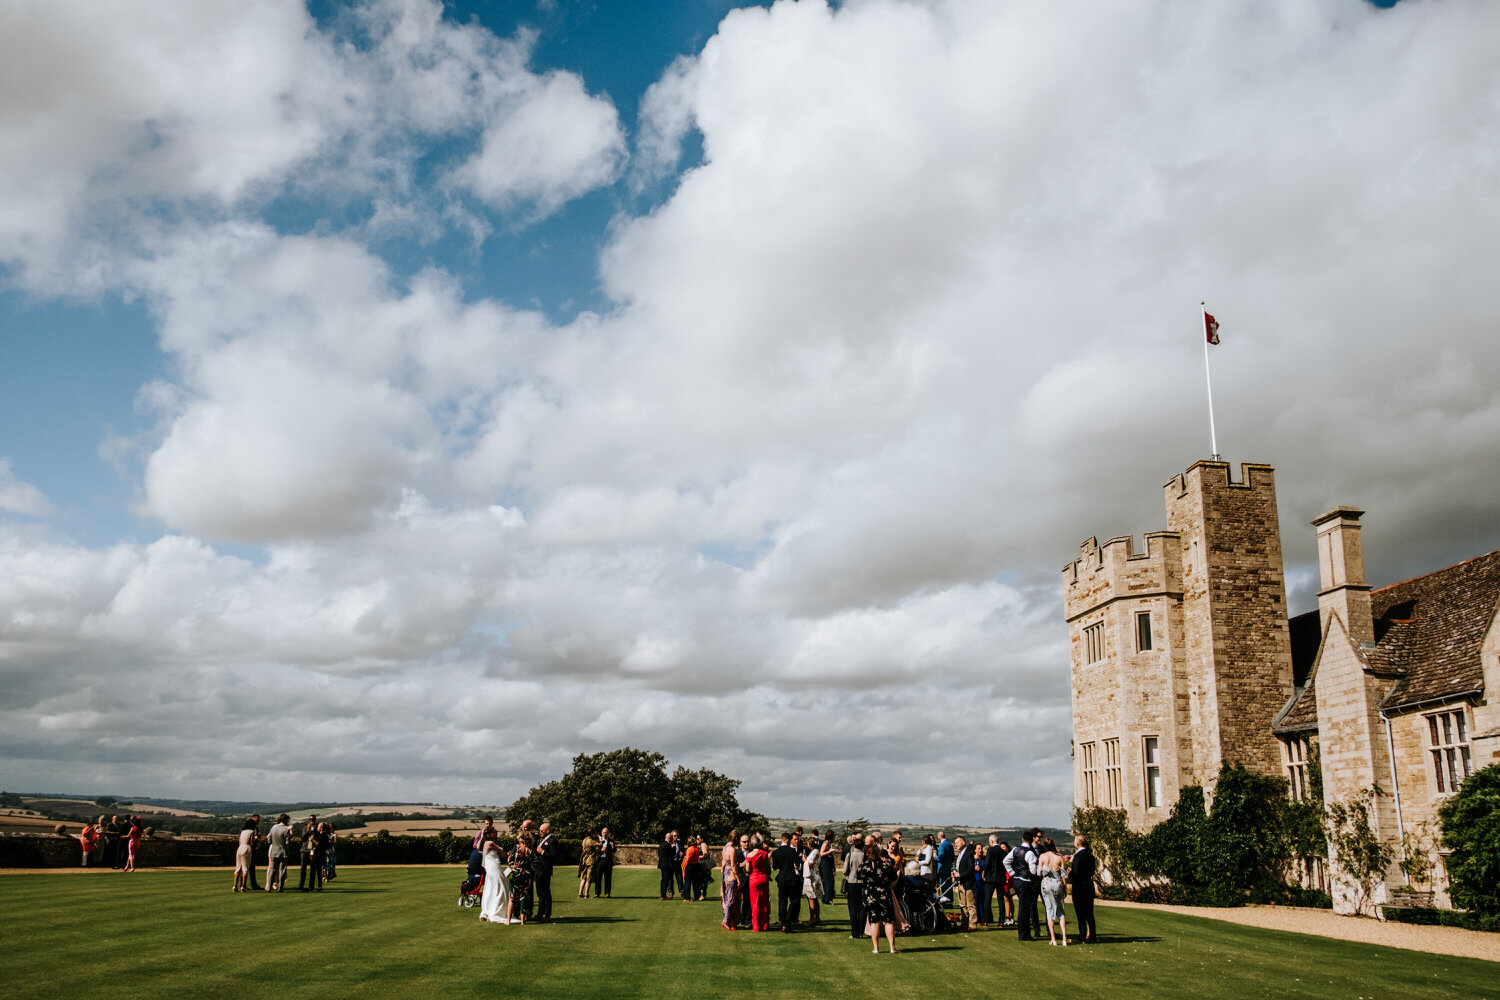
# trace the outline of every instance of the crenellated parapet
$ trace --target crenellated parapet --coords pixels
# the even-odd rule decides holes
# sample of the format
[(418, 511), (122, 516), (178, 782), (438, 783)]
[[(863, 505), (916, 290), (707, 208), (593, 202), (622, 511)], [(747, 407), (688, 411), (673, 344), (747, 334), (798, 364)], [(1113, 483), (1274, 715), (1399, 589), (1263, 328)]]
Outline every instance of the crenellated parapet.
[(1078, 559), (1063, 567), (1065, 591), (1065, 615), (1069, 621), (1119, 599), (1158, 596), (1180, 597), (1182, 589), (1181, 539), (1179, 533), (1171, 531), (1147, 532), (1143, 537), (1143, 550), (1137, 552), (1133, 536), (1115, 536), (1100, 545), (1094, 536), (1081, 543)]
[(1261, 492), (1269, 491), (1274, 498), (1274, 468), (1268, 464), (1248, 462), (1240, 464), (1240, 477), (1238, 482), (1231, 477), (1231, 466), (1228, 462), (1209, 460), (1200, 460), (1169, 479), (1164, 486), (1165, 498), (1169, 508), (1177, 501), (1198, 490), (1244, 490)]

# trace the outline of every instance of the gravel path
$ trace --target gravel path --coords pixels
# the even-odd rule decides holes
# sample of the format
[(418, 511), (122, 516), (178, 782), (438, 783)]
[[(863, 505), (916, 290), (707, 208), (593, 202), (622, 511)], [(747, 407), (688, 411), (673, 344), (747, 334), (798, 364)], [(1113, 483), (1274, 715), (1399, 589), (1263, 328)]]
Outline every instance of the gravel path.
[(1249, 906), (1238, 908), (1219, 908), (1119, 902), (1099, 900), (1098, 906), (1144, 908), (1271, 929), (1413, 950), (1500, 962), (1500, 934), (1474, 931), (1461, 928), (1393, 923), (1367, 918), (1343, 917), (1326, 910), (1271, 906)]

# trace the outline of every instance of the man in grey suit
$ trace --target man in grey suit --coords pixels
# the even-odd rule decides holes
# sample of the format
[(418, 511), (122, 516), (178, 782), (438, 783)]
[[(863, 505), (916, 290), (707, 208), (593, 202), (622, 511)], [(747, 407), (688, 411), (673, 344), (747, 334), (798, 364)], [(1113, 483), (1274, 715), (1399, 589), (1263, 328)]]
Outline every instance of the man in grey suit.
[(266, 892), (282, 892), (288, 869), (288, 848), (292, 832), (289, 815), (282, 813), (268, 835), (268, 864)]

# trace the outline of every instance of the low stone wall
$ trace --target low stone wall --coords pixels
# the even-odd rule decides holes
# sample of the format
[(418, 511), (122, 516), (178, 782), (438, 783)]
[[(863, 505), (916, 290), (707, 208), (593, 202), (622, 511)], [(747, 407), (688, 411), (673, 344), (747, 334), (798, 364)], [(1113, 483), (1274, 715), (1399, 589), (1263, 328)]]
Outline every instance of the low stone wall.
[(617, 848), (615, 863), (619, 865), (634, 865), (656, 867), (658, 862), (657, 853), (657, 844), (619, 844)]
[[(138, 867), (233, 866), (238, 842), (237, 837), (213, 837), (200, 839), (143, 839), (136, 859)], [(0, 834), (0, 868), (52, 868), (81, 866), (82, 852), (78, 836), (45, 833)], [(102, 843), (91, 862), (96, 865), (103, 863)], [(257, 850), (258, 863), (264, 864), (264, 845)]]

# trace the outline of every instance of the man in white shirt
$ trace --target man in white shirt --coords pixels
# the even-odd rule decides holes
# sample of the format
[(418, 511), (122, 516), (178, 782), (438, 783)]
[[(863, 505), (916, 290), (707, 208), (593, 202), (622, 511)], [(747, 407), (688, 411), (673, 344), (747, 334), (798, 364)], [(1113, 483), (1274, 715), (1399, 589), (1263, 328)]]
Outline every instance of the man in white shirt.
[(1006, 862), (1017, 897), (1017, 911), (1015, 919), (1019, 941), (1040, 940), (1040, 921), (1035, 908), (1039, 898), (1038, 857), (1032, 841), (1041, 834), (1038, 829), (1033, 828), (1024, 832), (1022, 842), (1007, 855)]

